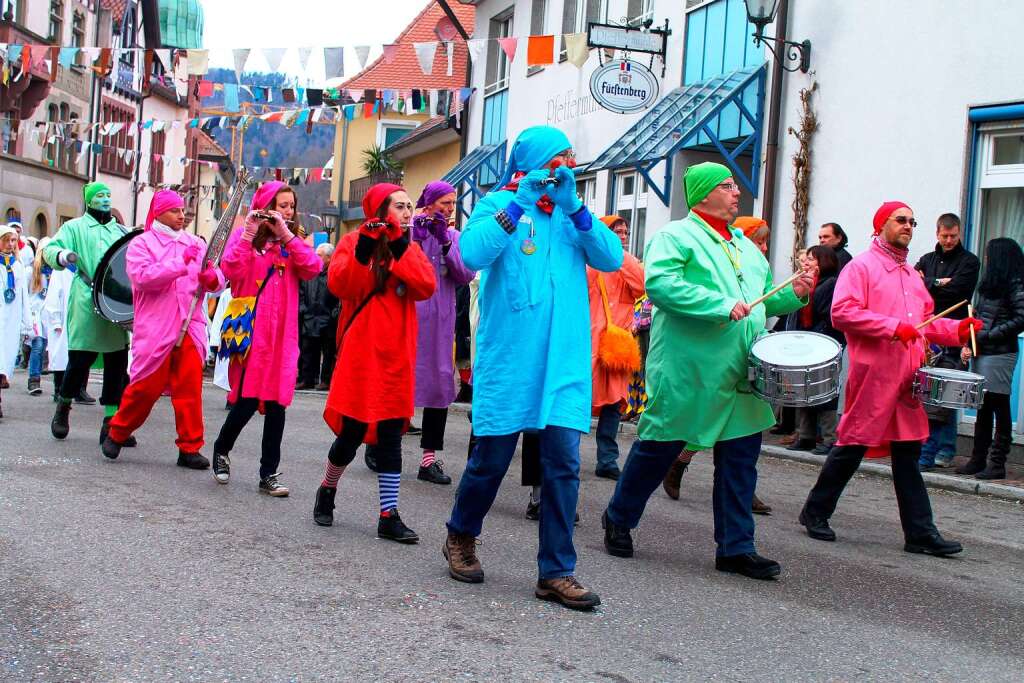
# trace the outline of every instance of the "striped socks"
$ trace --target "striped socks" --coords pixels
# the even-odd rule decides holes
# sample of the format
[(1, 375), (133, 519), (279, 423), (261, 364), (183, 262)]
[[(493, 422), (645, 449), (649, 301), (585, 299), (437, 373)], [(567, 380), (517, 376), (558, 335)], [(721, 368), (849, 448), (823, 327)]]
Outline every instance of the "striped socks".
[(380, 510), (382, 515), (398, 508), (398, 504), (401, 472), (387, 473), (382, 472), (378, 474), (378, 480), (380, 504)]
[(421, 462), (420, 467), (427, 468), (431, 466), (436, 460), (436, 455), (434, 450), (424, 450)]
[(336, 488), (339, 480), (346, 468), (343, 466), (336, 466), (328, 460), (324, 477), (321, 485), (330, 488)]

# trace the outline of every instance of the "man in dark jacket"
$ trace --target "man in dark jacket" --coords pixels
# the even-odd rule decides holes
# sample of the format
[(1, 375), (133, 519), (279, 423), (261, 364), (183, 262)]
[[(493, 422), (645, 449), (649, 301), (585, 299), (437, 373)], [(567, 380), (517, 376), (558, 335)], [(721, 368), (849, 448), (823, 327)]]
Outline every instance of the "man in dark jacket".
[(838, 271), (841, 271), (843, 267), (853, 259), (852, 255), (847, 251), (848, 239), (847, 235), (839, 224), (835, 222), (829, 222), (823, 224), (819, 230), (819, 245), (831, 247), (835, 251), (838, 262)]
[[(961, 242), (961, 227), (959, 217), (952, 213), (944, 213), (937, 220), (937, 243), (934, 251), (921, 257), (914, 268), (922, 275), (925, 285), (934, 300), (935, 312), (940, 312), (964, 300), (971, 300), (978, 282), (980, 262), (976, 256), (964, 248)], [(930, 436), (922, 448), (920, 464), (923, 471), (936, 467), (950, 467), (956, 451), (956, 414), (954, 410), (938, 408), (929, 410)], [(959, 357), (959, 348), (950, 347), (942, 350), (942, 357), (937, 360), (936, 365), (953, 369), (965, 369)], [(962, 319), (968, 316), (967, 306), (963, 306), (949, 314), (949, 318)]]
[(301, 348), (299, 363), (299, 382), (295, 389), (315, 389), (327, 391), (334, 365), (336, 352), (335, 335), (339, 311), (339, 300), (331, 294), (327, 286), (327, 272), (334, 248), (332, 244), (321, 244), (315, 252), (323, 259), (324, 267), (315, 279), (300, 282), (299, 305)]

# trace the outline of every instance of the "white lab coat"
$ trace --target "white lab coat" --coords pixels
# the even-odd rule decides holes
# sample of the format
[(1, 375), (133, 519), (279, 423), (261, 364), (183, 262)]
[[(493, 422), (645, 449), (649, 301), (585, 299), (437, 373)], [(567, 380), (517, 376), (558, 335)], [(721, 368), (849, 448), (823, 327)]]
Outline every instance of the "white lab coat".
[[(220, 338), (221, 330), (226, 309), (232, 298), (230, 289), (226, 288), (221, 294), (210, 327), (210, 346), (219, 348), (221, 342)], [(222, 359), (218, 354), (215, 364), (213, 384), (230, 393), (230, 384), (228, 376), (229, 359)]]
[(48, 339), (49, 370), (54, 371), (65, 371), (68, 360), (67, 318), (68, 314), (68, 299), (74, 275), (70, 270), (53, 270), (50, 278), (42, 316)]
[[(30, 314), (27, 297), (27, 272), (21, 262), (16, 260), (13, 264), (15, 298), (9, 305), (0, 297), (0, 375), (4, 375), (11, 380), (16, 361), (20, 350), (22, 337), (29, 334)], [(0, 268), (0, 292), (7, 288), (6, 269)]]

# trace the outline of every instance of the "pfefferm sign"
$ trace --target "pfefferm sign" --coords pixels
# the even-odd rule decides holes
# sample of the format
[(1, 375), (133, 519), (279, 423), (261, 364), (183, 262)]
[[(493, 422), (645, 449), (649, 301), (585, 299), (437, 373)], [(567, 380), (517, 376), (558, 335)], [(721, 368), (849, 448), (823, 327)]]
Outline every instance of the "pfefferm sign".
[(659, 87), (656, 77), (644, 64), (630, 60), (611, 61), (596, 69), (590, 80), (590, 86), (593, 97), (604, 108), (622, 114), (640, 111), (647, 108), (657, 100)]

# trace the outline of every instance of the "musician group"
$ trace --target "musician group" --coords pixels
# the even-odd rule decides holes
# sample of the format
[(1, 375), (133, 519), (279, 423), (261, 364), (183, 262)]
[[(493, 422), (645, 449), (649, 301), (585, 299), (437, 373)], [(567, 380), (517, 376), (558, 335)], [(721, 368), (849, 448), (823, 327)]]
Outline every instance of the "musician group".
[[(769, 319), (803, 309), (813, 294), (817, 275), (811, 259), (785, 286), (777, 287), (761, 249), (735, 226), (741, 190), (725, 166), (708, 162), (689, 167), (683, 181), (689, 214), (652, 235), (642, 264), (624, 253), (624, 220), (594, 217), (577, 195), (572, 144), (558, 129), (541, 126), (526, 129), (513, 144), (505, 175), (477, 205), (461, 233), (448, 225), (457, 200), (454, 187), (432, 182), (416, 203), (400, 185), (376, 184), (363, 199), (365, 223), (340, 239), (327, 268), (327, 287), (341, 301), (336, 362), (323, 416), (335, 438), (327, 450), (324, 477), (311, 497), (315, 524), (330, 527), (344, 473), (363, 444), (379, 480), (378, 537), (408, 544), (420, 538), (398, 514), (403, 441), (416, 407), (424, 408), (420, 480), (449, 484), (434, 455), (442, 448), (447, 409), (454, 399), (452, 353), (456, 288), (470, 283), (475, 296), (472, 423), (475, 443), (457, 489), (442, 550), (451, 578), (468, 583), (485, 581), (477, 540), (523, 433), (539, 442), (539, 533), (537, 597), (575, 609), (592, 609), (601, 599), (578, 579), (573, 539), (580, 480), (580, 440), (598, 414), (606, 443), (629, 407), (636, 377), (646, 393), (635, 440), (620, 472), (607, 443), (598, 473), (618, 481), (601, 518), (606, 551), (621, 558), (635, 555), (632, 537), (649, 498), (684, 453), (712, 450), (714, 467), (712, 499), (717, 570), (764, 580), (780, 575), (780, 563), (757, 554), (752, 507), (762, 432), (776, 423), (772, 405), (750, 389), (747, 358)], [(296, 231), (296, 194), (283, 182), (260, 185), (240, 226), (232, 229), (221, 254), (185, 229), (184, 202), (174, 191), (156, 192), (142, 232), (129, 238), (111, 214), (111, 190), (99, 182), (85, 186), (83, 216), (65, 223), (36, 259), (53, 279), (71, 272), (64, 319), (50, 326), (67, 341), (67, 359), (50, 428), (56, 440), (70, 436), (72, 404), (95, 361), (102, 356), (104, 418), (98, 434), (102, 456), (118, 459), (161, 396), (169, 393), (176, 423), (179, 467), (207, 469), (201, 383), (208, 342), (206, 295), (230, 291), (220, 331), (220, 360), (228, 364), (229, 410), (211, 451), (215, 481), (228, 485), (235, 441), (257, 411), (264, 416), (258, 491), (277, 498), (290, 495), (279, 471), (286, 412), (293, 399), (299, 363), (299, 283), (316, 278), (325, 264)], [(872, 246), (844, 267), (835, 286), (832, 320), (848, 341), (849, 375), (838, 438), (799, 517), (812, 539), (836, 540), (828, 521), (868, 447), (888, 446), (907, 552), (950, 555), (962, 548), (939, 535), (917, 463), (929, 422), (912, 386), (927, 342), (960, 346), (983, 327), (980, 319), (932, 319), (932, 299), (906, 258), (915, 223), (910, 206), (886, 201), (875, 214)], [(8, 377), (29, 323), (30, 272), (18, 259), (18, 234), (0, 227), (0, 276), (4, 276), (0, 373)], [(132, 334), (106, 319), (93, 310), (93, 276), (102, 257), (123, 239), (130, 239), (125, 261), (135, 303)], [(641, 282), (654, 309), (642, 370), (635, 341), (625, 328)]]

